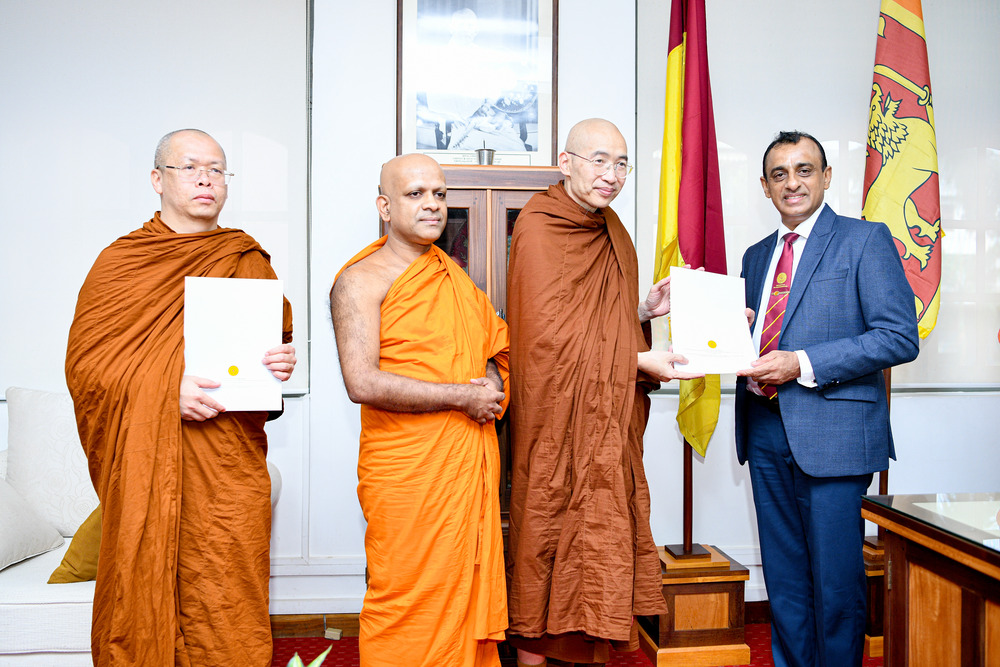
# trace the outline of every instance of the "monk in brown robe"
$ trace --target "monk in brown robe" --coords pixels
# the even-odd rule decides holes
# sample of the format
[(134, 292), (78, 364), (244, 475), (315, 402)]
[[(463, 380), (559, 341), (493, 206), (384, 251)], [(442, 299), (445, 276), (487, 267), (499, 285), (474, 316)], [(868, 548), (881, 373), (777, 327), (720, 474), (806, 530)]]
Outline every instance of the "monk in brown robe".
[[(68, 341), (66, 374), (92, 479), (102, 505), (103, 521), (92, 630), (92, 653), (95, 666), (134, 665), (144, 667), (231, 665), (266, 667), (272, 663), (272, 649), (268, 607), (270, 524), (270, 482), (266, 465), (265, 412), (228, 412), (203, 390), (220, 385), (211, 379), (185, 375), (183, 330), (184, 276), (275, 279), (267, 254), (250, 236), (239, 230), (218, 227), (218, 218), (227, 196), (226, 158), (220, 145), (200, 130), (183, 130), (166, 135), (157, 148), (151, 182), (161, 199), (161, 210), (141, 228), (119, 239), (101, 253), (82, 287)], [(288, 380), (295, 366), (290, 305), (284, 301), (283, 344), (262, 354), (264, 365), (280, 380)]]
[(649, 525), (649, 494), (642, 461), (642, 438), (650, 408), (647, 393), (668, 379), (692, 376), (673, 369), (672, 362), (686, 360), (667, 352), (650, 351), (649, 320), (669, 311), (669, 278), (655, 284), (644, 301), (639, 303), (637, 258), (630, 236), (608, 204), (618, 195), (630, 170), (626, 142), (615, 125), (593, 118), (572, 127), (558, 164), (565, 180), (532, 197), (515, 222), (508, 272), (508, 309), (511, 332), (513, 472), (510, 514), (509, 640), (518, 650), (519, 664), (602, 663), (608, 661), (611, 645), (631, 651), (638, 647), (634, 616), (667, 612), (661, 589), (660, 563)]
[(507, 618), (499, 508), (499, 452), (494, 420), (507, 406), (504, 388), (508, 373), (508, 331), (486, 296), (454, 261), (434, 244), (447, 224), (446, 187), (443, 172), (434, 160), (421, 154), (394, 158), (383, 166), (377, 208), (389, 232), (350, 260), (337, 277), (331, 292), (331, 308), (344, 382), (352, 401), (362, 404), (358, 495), (367, 523), (365, 542), (369, 580), (360, 620), (360, 654), (362, 667), (434, 666), (499, 667), (497, 642), (503, 639)]

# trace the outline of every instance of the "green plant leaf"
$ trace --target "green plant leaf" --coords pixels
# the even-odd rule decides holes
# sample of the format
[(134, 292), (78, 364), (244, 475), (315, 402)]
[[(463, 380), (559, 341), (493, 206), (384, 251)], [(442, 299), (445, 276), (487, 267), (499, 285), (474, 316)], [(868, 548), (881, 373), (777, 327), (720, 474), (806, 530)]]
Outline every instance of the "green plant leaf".
[(333, 645), (331, 644), (328, 648), (308, 665), (308, 667), (320, 667), (331, 650)]
[(287, 667), (304, 667), (302, 661), (297, 652), (296, 652), (293, 657), (288, 663)]

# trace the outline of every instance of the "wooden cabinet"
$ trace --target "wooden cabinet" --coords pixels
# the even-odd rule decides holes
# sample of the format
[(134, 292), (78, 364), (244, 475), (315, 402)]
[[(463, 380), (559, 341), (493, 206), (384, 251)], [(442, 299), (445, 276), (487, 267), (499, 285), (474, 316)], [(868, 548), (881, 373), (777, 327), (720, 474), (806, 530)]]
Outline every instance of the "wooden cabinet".
[(863, 497), (862, 515), (885, 529), (884, 649), (886, 667), (982, 667), (1000, 664), (1000, 532), (996, 528), (1000, 513), (1000, 493), (969, 494), (887, 495)]
[(517, 216), (531, 196), (560, 181), (562, 176), (557, 167), (450, 166), (446, 165), (444, 169), (448, 189), (447, 200), (449, 212), (447, 228), (437, 244), (463, 267), (477, 285), (489, 296), (497, 311), (504, 315), (506, 310), (506, 270), (509, 257), (510, 239)]
[[(557, 167), (446, 166), (444, 170), (447, 184), (448, 225), (437, 244), (464, 268), (476, 284), (488, 295), (499, 314), (506, 319), (506, 279), (511, 236), (520, 210), (534, 194), (545, 190), (563, 178)], [(506, 417), (497, 422), (501, 462), (500, 504), (505, 543), (506, 539), (510, 492), (510, 452), (509, 421)]]

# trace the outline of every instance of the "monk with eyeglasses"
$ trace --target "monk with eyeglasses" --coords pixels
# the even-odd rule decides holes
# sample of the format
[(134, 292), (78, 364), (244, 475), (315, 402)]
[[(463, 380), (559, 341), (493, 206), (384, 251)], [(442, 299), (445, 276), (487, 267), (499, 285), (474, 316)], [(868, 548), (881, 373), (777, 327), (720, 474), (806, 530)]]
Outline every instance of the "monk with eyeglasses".
[(615, 125), (604, 119), (590, 119), (573, 126), (557, 162), (565, 180), (532, 197), (515, 221), (508, 272), (508, 319), (511, 329), (511, 413), (513, 469), (510, 515), (509, 640), (518, 650), (518, 665), (607, 663), (612, 647), (631, 651), (639, 646), (634, 616), (665, 613), (659, 559), (649, 525), (650, 499), (642, 461), (642, 438), (649, 412), (648, 393), (665, 380), (694, 377), (673, 368), (673, 362), (686, 360), (669, 352), (650, 351), (650, 320), (669, 312), (669, 278), (654, 285), (645, 299), (639, 300), (637, 259), (633, 241), (610, 205), (621, 191), (631, 170), (625, 139)]
[[(268, 603), (271, 508), (264, 425), (269, 412), (229, 412), (204, 390), (219, 386), (217, 379), (185, 375), (183, 329), (185, 276), (275, 279), (268, 255), (246, 232), (218, 226), (218, 218), (227, 198), (229, 177), (224, 151), (214, 139), (200, 130), (180, 130), (164, 136), (156, 149), (150, 182), (161, 198), (161, 209), (139, 229), (119, 238), (100, 254), (81, 288), (68, 343), (65, 377), (73, 398), (79, 432), (103, 513), (92, 631), (92, 653), (95, 666), (234, 665), (264, 667), (271, 665), (272, 647)], [(296, 364), (290, 305), (284, 300), (283, 344), (261, 353), (263, 364), (281, 381), (289, 379)]]

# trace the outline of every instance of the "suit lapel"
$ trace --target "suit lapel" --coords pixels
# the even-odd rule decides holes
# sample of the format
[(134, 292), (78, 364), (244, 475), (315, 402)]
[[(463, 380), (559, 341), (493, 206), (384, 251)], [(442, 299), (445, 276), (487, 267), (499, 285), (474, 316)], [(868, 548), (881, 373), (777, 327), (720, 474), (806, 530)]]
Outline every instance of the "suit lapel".
[(809, 282), (828, 246), (833, 236), (836, 215), (828, 205), (824, 204), (824, 208), (817, 220), (809, 237), (795, 273), (784, 316), (782, 328), (786, 328), (790, 319), (793, 315)]
[[(749, 258), (746, 277), (747, 283), (748, 307), (758, 309), (767, 276), (767, 272), (777, 239), (776, 231), (755, 246)], [(755, 330), (757, 323), (761, 318), (759, 312), (751, 328), (752, 334)]]

